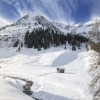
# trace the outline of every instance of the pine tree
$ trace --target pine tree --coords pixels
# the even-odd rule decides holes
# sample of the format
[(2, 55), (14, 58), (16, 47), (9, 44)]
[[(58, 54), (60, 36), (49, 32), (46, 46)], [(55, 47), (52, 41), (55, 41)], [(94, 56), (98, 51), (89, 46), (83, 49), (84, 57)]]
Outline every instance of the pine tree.
[(13, 47), (17, 47), (19, 43), (19, 42), (18, 38), (17, 40), (14, 44)]
[(65, 44), (65, 48), (66, 50), (66, 46)]
[(76, 48), (73, 44), (72, 49), (72, 51), (76, 51)]

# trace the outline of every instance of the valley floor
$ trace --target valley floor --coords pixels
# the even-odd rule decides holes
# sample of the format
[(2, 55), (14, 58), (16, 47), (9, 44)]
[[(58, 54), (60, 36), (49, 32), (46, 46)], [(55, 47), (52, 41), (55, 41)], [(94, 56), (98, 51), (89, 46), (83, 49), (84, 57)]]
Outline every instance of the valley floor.
[[(16, 52), (16, 48), (14, 49), (10, 48), (6, 48), (0, 49), (0, 100), (34, 100), (32, 97), (34, 97), (43, 100), (91, 100), (91, 95), (89, 91), (89, 86), (91, 79), (90, 74), (89, 76), (88, 72), (90, 68), (89, 59), (90, 59), (89, 54), (89, 52), (87, 52), (83, 49), (75, 51), (71, 51), (70, 47), (66, 49), (68, 50), (64, 50), (62, 46), (62, 48), (58, 47), (60, 48), (53, 48), (46, 50), (39, 51), (31, 49), (21, 48), (23, 49), (19, 52)], [(25, 82), (19, 79), (24, 79), (29, 80), (33, 82), (31, 89), (33, 92), (32, 96), (30, 97), (29, 96), (25, 95), (22, 91), (24, 90), (22, 88), (25, 83)], [(65, 73), (59, 74), (61, 73), (57, 73), (56, 68), (59, 68), (57, 67), (65, 68)], [(15, 77), (16, 79), (13, 78)]]

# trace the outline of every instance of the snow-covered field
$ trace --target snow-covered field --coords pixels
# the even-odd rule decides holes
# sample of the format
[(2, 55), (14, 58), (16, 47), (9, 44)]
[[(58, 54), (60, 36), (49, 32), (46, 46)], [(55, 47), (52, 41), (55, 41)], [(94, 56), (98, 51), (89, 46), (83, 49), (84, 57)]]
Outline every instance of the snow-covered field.
[[(33, 93), (32, 97), (34, 97), (43, 100), (91, 100), (91, 95), (89, 91), (89, 86), (91, 79), (91, 78), (88, 73), (89, 68), (90, 70), (89, 58), (90, 60), (89, 53), (84, 49), (83, 49), (75, 51), (71, 51), (70, 48), (67, 48), (67, 50), (64, 50), (64, 47), (53, 48), (53, 47), (47, 50), (38, 51), (33, 49), (29, 49), (23, 48), (22, 49), (20, 52), (16, 52), (16, 48), (0, 48), (0, 77), (0, 100), (34, 100), (34, 99), (24, 94), (22, 91), (23, 91), (22, 87), (24, 83), (23, 81), (16, 79), (12, 78), (8, 78), (7, 76), (12, 77), (16, 77), (20, 79), (24, 79), (29, 80), (33, 82), (33, 87), (32, 85), (31, 89), (33, 92)], [(57, 68), (60, 67), (65, 68), (65, 73), (56, 73), (56, 68)]]

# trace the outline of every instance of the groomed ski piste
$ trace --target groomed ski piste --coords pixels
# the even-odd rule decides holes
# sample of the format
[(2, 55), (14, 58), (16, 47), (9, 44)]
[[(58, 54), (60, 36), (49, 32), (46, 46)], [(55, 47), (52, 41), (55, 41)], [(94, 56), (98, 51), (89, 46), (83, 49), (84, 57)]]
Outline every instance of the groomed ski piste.
[[(0, 100), (48, 100), (91, 100), (92, 97), (89, 90), (89, 85), (91, 81), (91, 78), (88, 72), (90, 68), (90, 62), (89, 64), (90, 59), (90, 55), (91, 53), (86, 51), (84, 46), (82, 49), (77, 49), (76, 51), (72, 51), (70, 47), (66, 47), (68, 48), (65, 51), (64, 47), (56, 47), (58, 48), (51, 47), (50, 49), (38, 51), (34, 49), (28, 49), (23, 47), (20, 52), (16, 52), (16, 48), (0, 48)], [(25, 81), (22, 80), (28, 80), (33, 82), (33, 84), (31, 88), (31, 91), (34, 93), (30, 96), (29, 96), (23, 93), (23, 85), (25, 85)], [(63, 68), (65, 69), (65, 73), (57, 73), (57, 68)]]

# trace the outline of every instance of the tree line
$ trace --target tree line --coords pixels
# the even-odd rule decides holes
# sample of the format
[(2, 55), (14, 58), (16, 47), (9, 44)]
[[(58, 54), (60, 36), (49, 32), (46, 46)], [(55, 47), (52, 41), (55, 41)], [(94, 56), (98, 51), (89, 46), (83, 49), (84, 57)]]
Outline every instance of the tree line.
[(68, 45), (72, 46), (72, 50), (75, 50), (77, 46), (79, 49), (82, 42), (83, 43), (84, 43), (88, 41), (88, 39), (86, 37), (82, 36), (69, 33), (66, 35), (63, 33), (57, 31), (46, 29), (38, 28), (40, 29), (33, 29), (32, 33), (31, 31), (30, 33), (28, 29), (27, 32), (25, 34), (24, 43), (25, 47), (30, 48), (38, 49), (39, 52), (41, 49), (42, 48), (46, 49), (52, 47), (50, 46), (55, 47), (56, 47), (64, 45), (66, 50), (66, 44), (70, 44)]

